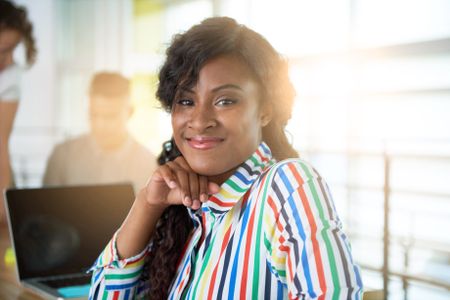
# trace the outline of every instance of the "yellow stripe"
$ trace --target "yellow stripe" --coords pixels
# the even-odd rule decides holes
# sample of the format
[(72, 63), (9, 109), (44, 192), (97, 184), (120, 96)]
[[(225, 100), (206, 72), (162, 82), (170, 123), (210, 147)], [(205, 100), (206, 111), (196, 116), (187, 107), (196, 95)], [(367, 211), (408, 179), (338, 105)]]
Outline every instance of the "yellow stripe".
[[(232, 194), (228, 191), (222, 188), (219, 194), (220, 196), (220, 198), (219, 199), (224, 202), (232, 202), (229, 199), (237, 199), (241, 197), (243, 195), (234, 195)], [(223, 201), (223, 199), (227, 199), (226, 201)]]
[[(207, 287), (207, 286), (210, 282), (212, 274), (212, 263), (209, 263), (202, 276), (203, 281), (202, 279), (199, 289), (201, 292), (197, 295), (196, 296), (197, 299), (206, 299), (206, 297), (205, 292), (209, 292), (210, 289), (215, 287)], [(217, 240), (222, 242), (224, 238), (226, 233), (231, 225), (233, 217), (234, 214), (228, 213), (224, 219), (224, 229), (221, 233), (222, 236), (219, 238), (217, 235)], [(220, 261), (219, 259), (213, 258), (210, 257), (209, 261)], [(214, 253), (214, 255), (220, 255), (220, 253)], [(219, 268), (218, 273), (220, 276), (220, 270)], [(218, 248), (221, 249), (221, 247)]]

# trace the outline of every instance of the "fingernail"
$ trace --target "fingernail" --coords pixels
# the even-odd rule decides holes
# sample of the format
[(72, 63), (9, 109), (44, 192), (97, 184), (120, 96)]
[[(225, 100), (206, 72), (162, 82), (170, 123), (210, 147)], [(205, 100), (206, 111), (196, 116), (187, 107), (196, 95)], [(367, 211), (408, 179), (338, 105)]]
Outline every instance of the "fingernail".
[(175, 181), (170, 181), (169, 184), (169, 188), (175, 188), (177, 186)]
[(184, 199), (185, 205), (188, 206), (192, 205), (191, 198), (188, 196), (187, 195)]
[(206, 202), (208, 199), (207, 195), (203, 193), (200, 195), (200, 201), (202, 202)]

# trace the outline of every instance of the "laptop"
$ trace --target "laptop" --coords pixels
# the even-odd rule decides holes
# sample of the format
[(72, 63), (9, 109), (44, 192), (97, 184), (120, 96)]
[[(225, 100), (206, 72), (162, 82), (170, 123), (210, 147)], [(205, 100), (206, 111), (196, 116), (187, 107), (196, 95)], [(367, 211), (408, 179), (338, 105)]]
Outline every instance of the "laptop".
[(57, 187), (51, 187), (27, 189), (10, 189), (5, 192), (5, 201), (11, 240), (16, 258), (17, 271), (20, 283), (47, 298), (54, 299), (87, 299), (91, 275), (86, 273), (119, 227), (126, 216), (134, 200), (134, 192), (131, 184), (113, 184), (108, 185)]

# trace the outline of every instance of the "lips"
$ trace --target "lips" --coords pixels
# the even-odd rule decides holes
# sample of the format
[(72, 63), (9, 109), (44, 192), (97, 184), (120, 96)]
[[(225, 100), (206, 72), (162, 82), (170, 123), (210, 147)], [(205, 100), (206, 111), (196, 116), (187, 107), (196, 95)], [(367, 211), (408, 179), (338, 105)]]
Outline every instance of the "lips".
[(224, 139), (219, 137), (215, 137), (195, 136), (197, 137), (192, 137), (186, 139), (190, 147), (191, 147), (198, 150), (206, 150), (214, 148), (220, 144)]

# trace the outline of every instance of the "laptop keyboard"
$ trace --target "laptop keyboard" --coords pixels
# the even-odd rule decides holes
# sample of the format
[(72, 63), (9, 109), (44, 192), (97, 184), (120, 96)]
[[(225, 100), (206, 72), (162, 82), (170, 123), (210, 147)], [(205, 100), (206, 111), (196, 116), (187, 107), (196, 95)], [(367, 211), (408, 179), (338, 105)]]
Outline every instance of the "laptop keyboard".
[(58, 288), (70, 286), (76, 286), (89, 284), (91, 279), (91, 274), (85, 274), (87, 275), (82, 275), (75, 277), (58, 278), (41, 281), (43, 283), (53, 288)]

